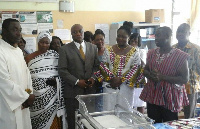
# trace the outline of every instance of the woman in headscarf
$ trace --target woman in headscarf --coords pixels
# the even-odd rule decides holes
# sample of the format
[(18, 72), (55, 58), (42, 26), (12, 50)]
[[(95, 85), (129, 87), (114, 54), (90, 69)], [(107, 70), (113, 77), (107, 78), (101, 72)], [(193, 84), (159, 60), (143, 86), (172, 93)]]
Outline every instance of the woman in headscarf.
[(61, 88), (62, 83), (60, 78), (58, 75), (58, 60), (59, 56), (57, 52), (53, 50), (49, 50), (50, 43), (52, 39), (51, 34), (47, 31), (46, 31), (39, 33), (39, 34), (37, 38), (38, 46), (38, 50), (35, 52), (27, 56), (25, 59), (29, 68), (31, 74), (33, 86), (33, 92), (35, 96), (35, 101), (33, 105), (30, 109), (31, 113), (31, 117), (32, 125), (33, 129), (59, 129), (63, 128), (64, 129), (66, 128), (65, 111), (64, 101), (62, 93), (62, 86)]

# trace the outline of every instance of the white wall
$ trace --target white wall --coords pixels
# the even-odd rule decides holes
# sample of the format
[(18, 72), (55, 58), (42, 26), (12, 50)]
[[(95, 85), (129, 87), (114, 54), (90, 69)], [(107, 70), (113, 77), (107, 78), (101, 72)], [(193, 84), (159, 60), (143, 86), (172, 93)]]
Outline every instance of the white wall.
[(80, 11), (144, 11), (144, 10), (152, 8), (153, 9), (158, 9), (162, 8), (166, 9), (170, 8), (167, 6), (170, 6), (171, 0), (74, 0), (75, 2), (75, 9), (79, 10)]
[[(75, 11), (143, 11), (147, 9), (169, 9), (171, 5), (171, 0), (71, 0), (75, 2)], [(57, 3), (48, 3), (22, 2), (0, 2), (0, 8), (1, 10), (6, 9), (18, 9), (23, 10), (21, 9), (28, 10), (58, 10), (59, 8), (59, 4)]]
[[(165, 21), (166, 25), (170, 26), (171, 20), (171, 6), (172, 0), (71, 0), (75, 2), (75, 11), (136, 11), (143, 12), (148, 9), (165, 9)], [(0, 10), (35, 10), (33, 11), (41, 10), (39, 11), (46, 10), (59, 10), (59, 4), (58, 2), (54, 3), (50, 3), (22, 2), (0, 2)]]

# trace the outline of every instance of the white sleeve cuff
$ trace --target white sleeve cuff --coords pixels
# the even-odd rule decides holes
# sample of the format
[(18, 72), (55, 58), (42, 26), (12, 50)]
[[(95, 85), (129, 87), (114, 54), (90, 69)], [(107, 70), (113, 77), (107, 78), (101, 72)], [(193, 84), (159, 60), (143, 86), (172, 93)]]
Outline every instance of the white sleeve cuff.
[(78, 79), (75, 84), (76, 86), (79, 81), (79, 79)]

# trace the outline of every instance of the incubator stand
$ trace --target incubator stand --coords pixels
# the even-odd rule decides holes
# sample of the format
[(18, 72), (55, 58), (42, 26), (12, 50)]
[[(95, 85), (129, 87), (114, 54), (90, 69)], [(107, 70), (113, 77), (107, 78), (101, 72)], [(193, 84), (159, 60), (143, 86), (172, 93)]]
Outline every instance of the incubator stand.
[(152, 126), (153, 120), (147, 117), (135, 110), (131, 108), (128, 102), (121, 94), (114, 92), (112, 93), (91, 94), (89, 95), (79, 95), (75, 98), (79, 101), (79, 108), (77, 112), (76, 113), (76, 129), (86, 129), (84, 128), (91, 129), (156, 129)]

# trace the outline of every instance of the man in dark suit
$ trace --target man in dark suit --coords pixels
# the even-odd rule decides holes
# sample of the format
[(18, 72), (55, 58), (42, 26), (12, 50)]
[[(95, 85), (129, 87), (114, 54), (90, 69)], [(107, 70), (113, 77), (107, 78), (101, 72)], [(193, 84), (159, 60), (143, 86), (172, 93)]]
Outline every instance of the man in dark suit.
[(97, 50), (96, 46), (83, 40), (84, 36), (84, 32), (83, 28), (80, 24), (76, 24), (71, 27), (71, 33), (73, 40), (72, 42), (65, 45), (60, 48), (59, 53), (59, 59), (58, 70), (59, 74), (65, 82), (64, 93), (65, 102), (66, 106), (67, 116), (68, 125), (69, 129), (74, 129), (75, 127), (75, 110), (78, 109), (79, 102), (74, 98), (78, 95), (81, 95), (95, 93), (96, 89), (94, 85), (95, 81), (95, 77), (94, 74), (98, 69), (98, 65)]

